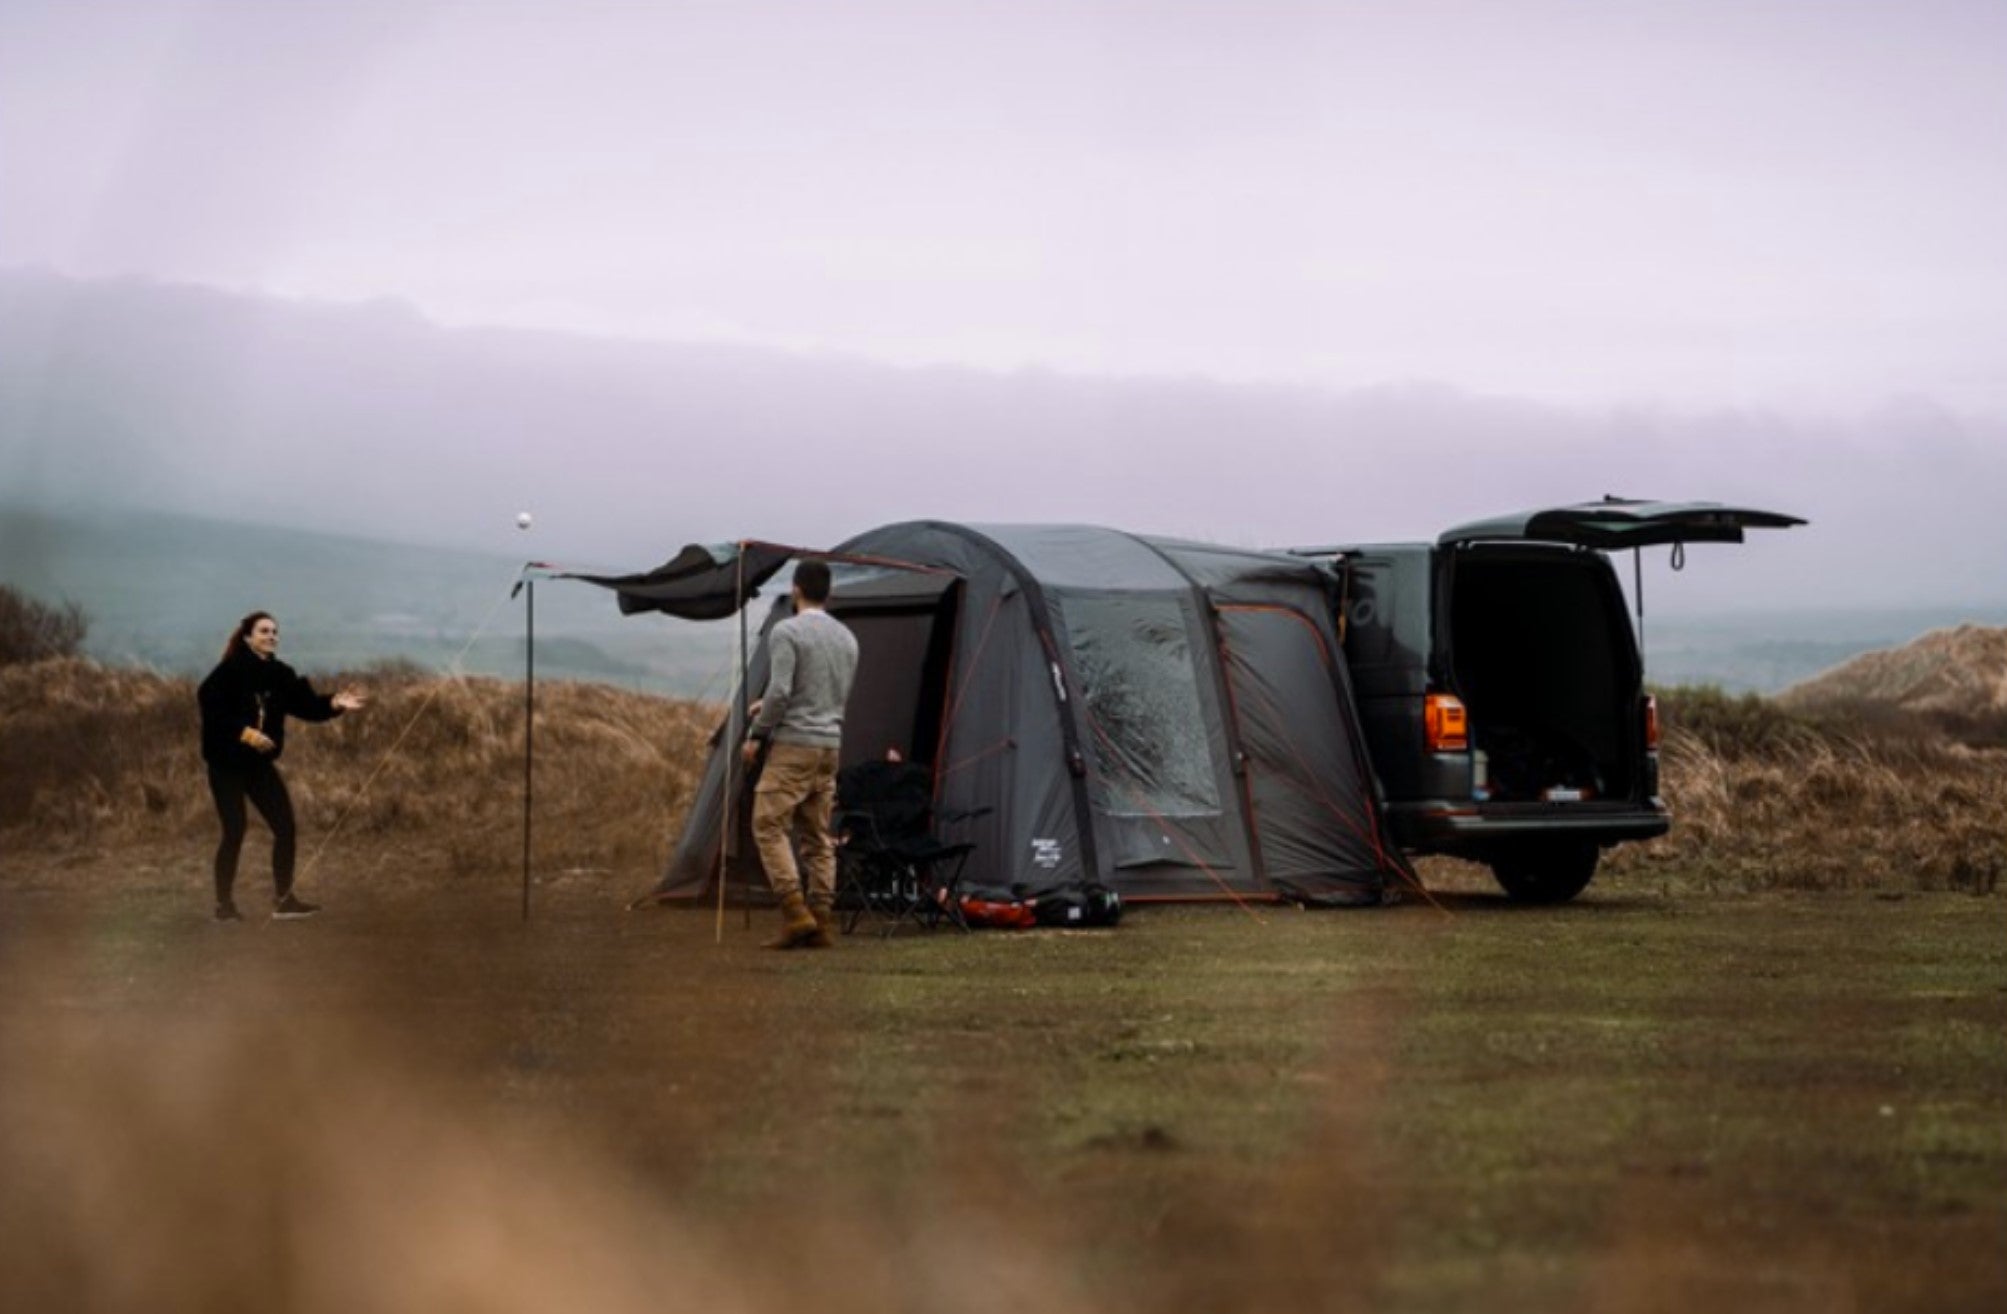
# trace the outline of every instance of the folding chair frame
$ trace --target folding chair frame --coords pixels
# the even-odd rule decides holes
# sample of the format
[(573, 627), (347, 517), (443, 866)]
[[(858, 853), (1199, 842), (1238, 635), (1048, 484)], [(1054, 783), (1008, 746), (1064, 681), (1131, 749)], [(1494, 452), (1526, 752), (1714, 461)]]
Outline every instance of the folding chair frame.
[(888, 937), (907, 921), (932, 930), (945, 920), (964, 932), (970, 930), (959, 905), (959, 884), (968, 858), (975, 846), (969, 843), (943, 844), (929, 837), (913, 841), (887, 843), (881, 835), (876, 818), (869, 810), (840, 810), (832, 820), (839, 837), (837, 902), (843, 931), (853, 934), (868, 915), (880, 921), (880, 937)]

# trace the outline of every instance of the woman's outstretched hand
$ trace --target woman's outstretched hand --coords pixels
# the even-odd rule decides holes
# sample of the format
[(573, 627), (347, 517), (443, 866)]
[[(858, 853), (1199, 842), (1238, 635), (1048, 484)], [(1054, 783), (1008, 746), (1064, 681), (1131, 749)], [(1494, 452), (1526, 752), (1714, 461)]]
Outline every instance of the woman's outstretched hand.
[(367, 705), (367, 696), (359, 689), (351, 687), (342, 689), (333, 695), (331, 702), (336, 709), (345, 712), (359, 710)]

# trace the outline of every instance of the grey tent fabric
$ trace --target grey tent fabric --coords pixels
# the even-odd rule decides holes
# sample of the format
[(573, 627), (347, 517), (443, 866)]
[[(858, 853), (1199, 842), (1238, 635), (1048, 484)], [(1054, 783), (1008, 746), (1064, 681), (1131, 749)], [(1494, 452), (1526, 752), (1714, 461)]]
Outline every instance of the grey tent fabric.
[[(832, 557), (908, 563), (917, 570), (838, 564), (829, 609), (859, 636), (859, 679), (845, 718), (844, 766), (894, 753), (932, 768), (940, 814), (980, 813), (943, 837), (976, 845), (963, 876), (964, 888), (1019, 893), (1100, 883), (1131, 899), (1275, 899), (1334, 904), (1377, 904), (1402, 861), (1386, 839), (1333, 617), (1336, 582), (1323, 565), (1297, 558), (1077, 526), (972, 526), (926, 521), (883, 526), (839, 545)], [(715, 890), (724, 825), (728, 746), (722, 726), (689, 817), (654, 897), (695, 899)], [(764, 891), (742, 806), (727, 880)], [(753, 650), (748, 686), (756, 694), (765, 680), (765, 642)], [(786, 612), (783, 598), (766, 618), (761, 635)]]

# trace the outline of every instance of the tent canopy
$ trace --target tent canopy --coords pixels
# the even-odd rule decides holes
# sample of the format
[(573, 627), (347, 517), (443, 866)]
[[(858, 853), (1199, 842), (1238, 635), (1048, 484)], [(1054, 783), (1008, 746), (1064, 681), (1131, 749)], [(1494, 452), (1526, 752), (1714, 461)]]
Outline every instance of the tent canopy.
[(686, 545), (673, 559), (649, 571), (618, 576), (565, 572), (554, 576), (597, 584), (616, 592), (622, 615), (659, 612), (694, 620), (724, 619), (738, 613), (791, 558), (816, 557), (843, 569), (845, 597), (853, 600), (884, 599), (923, 593), (937, 595), (948, 586), (947, 572), (922, 565), (758, 541)]
[(798, 550), (778, 545), (750, 542), (686, 546), (667, 562), (649, 571), (619, 576), (566, 573), (557, 577), (582, 580), (615, 590), (622, 615), (655, 611), (693, 620), (721, 619), (735, 614)]

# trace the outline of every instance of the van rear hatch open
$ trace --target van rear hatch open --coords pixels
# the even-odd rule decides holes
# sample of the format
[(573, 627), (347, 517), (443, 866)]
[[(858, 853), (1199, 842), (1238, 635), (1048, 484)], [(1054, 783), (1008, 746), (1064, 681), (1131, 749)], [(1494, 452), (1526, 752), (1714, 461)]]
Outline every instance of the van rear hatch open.
[(1448, 547), (1483, 541), (1558, 543), (1609, 551), (1685, 542), (1743, 542), (1746, 528), (1786, 528), (1807, 523), (1800, 518), (1781, 513), (1703, 502), (1667, 503), (1607, 497), (1601, 501), (1509, 514), (1452, 528), (1439, 536), (1438, 545)]
[(1643, 669), (1636, 637), (1625, 617), (1624, 599), (1604, 552), (1692, 542), (1740, 543), (1749, 528), (1788, 528), (1805, 522), (1785, 513), (1706, 502), (1657, 502), (1607, 497), (1601, 501), (1519, 512), (1459, 526), (1439, 536), (1438, 673), (1467, 707), (1474, 749), (1483, 754), (1486, 778), (1478, 790), (1490, 804), (1585, 802), (1647, 804), (1657, 787), (1644, 738)]
[(1451, 528), (1434, 541), (1291, 549), (1300, 555), (1330, 559), (1342, 572), (1342, 634), (1365, 735), (1385, 794), (1390, 833), (1409, 852), (1448, 854), (1488, 863), (1513, 899), (1545, 903), (1574, 898), (1593, 876), (1601, 848), (1664, 834), (1671, 816), (1659, 794), (1655, 720), (1646, 694), (1640, 645), (1643, 605), (1641, 553), (1634, 552), (1639, 630), (1626, 617), (1625, 593), (1608, 553), (1693, 542), (1740, 543), (1749, 529), (1788, 528), (1806, 523), (1793, 515), (1717, 503), (1605, 500), (1515, 513)]

